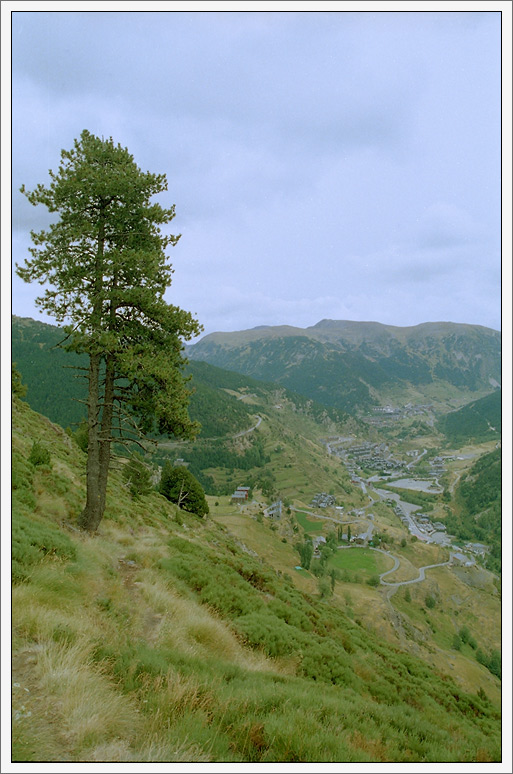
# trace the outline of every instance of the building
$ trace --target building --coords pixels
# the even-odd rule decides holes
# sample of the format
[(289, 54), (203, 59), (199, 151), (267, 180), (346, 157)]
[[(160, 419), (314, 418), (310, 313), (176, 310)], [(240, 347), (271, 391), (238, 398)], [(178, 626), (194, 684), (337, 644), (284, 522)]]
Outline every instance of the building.
[(236, 491), (232, 494), (231, 501), (233, 503), (243, 503), (248, 499), (249, 495), (250, 487), (237, 487)]
[(483, 557), (490, 551), (490, 547), (484, 544), (476, 543), (469, 543), (471, 542), (465, 544), (465, 549), (479, 556)]
[(317, 536), (312, 538), (312, 542), (314, 551), (314, 555), (318, 556), (319, 554), (319, 550), (320, 546), (326, 544), (326, 538), (323, 536)]
[(278, 500), (271, 504), (267, 510), (266, 509), (266, 514), (268, 517), (277, 519), (281, 518), (282, 512), (282, 501)]
[(475, 565), (475, 560), (471, 559), (466, 555), (460, 552), (452, 552), (450, 558), (451, 563), (461, 566), (469, 567)]

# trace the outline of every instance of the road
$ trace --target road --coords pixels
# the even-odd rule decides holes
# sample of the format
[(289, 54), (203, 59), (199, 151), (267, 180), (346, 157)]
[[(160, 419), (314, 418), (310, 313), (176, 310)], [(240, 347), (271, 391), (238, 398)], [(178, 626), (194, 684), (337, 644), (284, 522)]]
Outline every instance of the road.
[[(262, 421), (262, 417), (255, 414), (257, 421), (255, 425), (248, 429), (232, 435), (214, 438), (201, 438), (197, 439), (201, 441), (224, 440), (239, 438), (252, 432), (258, 428)], [(176, 448), (187, 445), (189, 441), (179, 441), (175, 442), (159, 442), (158, 444), (159, 448), (169, 449)]]
[[(394, 566), (390, 569), (384, 572), (379, 575), (380, 583), (385, 586), (392, 587), (398, 587), (420, 582), (425, 580), (425, 571), (433, 568), (447, 566), (451, 564), (451, 559), (442, 563), (428, 565), (418, 568), (419, 576), (416, 578), (409, 580), (397, 582), (390, 582), (383, 580), (384, 577), (396, 571), (400, 565), (400, 559), (390, 552), (383, 549), (375, 548), (368, 546), (368, 550), (379, 552), (391, 558), (394, 562)], [(365, 546), (338, 546), (339, 550), (345, 550), (357, 548), (365, 548)]]
[(241, 437), (248, 434), (252, 432), (259, 427), (262, 421), (262, 417), (258, 415), (256, 415), (257, 421), (256, 425), (255, 425), (247, 430), (243, 431), (240, 432), (230, 437), (235, 438)]
[(406, 465), (406, 468), (409, 469), (414, 465), (418, 463), (423, 456), (427, 453), (427, 449), (424, 449), (422, 453), (411, 462)]

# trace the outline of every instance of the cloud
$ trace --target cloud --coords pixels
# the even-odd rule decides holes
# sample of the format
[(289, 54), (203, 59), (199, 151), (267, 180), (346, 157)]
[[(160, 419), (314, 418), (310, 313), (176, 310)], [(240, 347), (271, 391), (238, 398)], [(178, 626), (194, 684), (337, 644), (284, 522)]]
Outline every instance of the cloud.
[(418, 243), (421, 248), (433, 250), (450, 248), (459, 245), (480, 242), (484, 236), (483, 226), (464, 209), (448, 202), (436, 202), (425, 210), (418, 230)]
[(205, 324), (223, 329), (273, 323), (312, 324), (323, 317), (383, 320), (395, 324), (420, 322), (436, 308), (437, 314), (462, 318), (481, 310), (489, 325), (493, 305), (498, 328), (500, 280), (500, 20), (498, 14), (294, 12), (64, 12), (13, 13), (13, 253), (26, 249), (28, 229), (45, 227), (49, 219), (42, 208), (32, 208), (17, 191), (23, 182), (31, 189), (58, 166), (60, 149), (70, 147), (84, 128), (127, 146), (142, 169), (166, 173), (170, 185), (165, 204), (175, 203), (177, 216), (170, 230), (184, 235), (170, 257), (176, 270), (169, 299), (195, 311)]

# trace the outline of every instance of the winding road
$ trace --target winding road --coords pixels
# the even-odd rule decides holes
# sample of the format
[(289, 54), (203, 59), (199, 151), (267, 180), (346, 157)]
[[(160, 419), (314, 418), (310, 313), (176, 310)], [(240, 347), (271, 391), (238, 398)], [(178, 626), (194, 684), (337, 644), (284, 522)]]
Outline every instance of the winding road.
[[(379, 552), (393, 559), (395, 565), (390, 569), (380, 574), (379, 573), (380, 582), (382, 585), (390, 587), (397, 587), (416, 583), (425, 580), (425, 571), (433, 568), (447, 566), (451, 564), (452, 555), (448, 561), (441, 563), (428, 565), (418, 568), (419, 576), (416, 578), (410, 580), (394, 582), (390, 582), (383, 580), (384, 577), (396, 571), (400, 565), (400, 559), (388, 551), (381, 549), (367, 546), (368, 550)], [(338, 550), (358, 549), (365, 548), (365, 546), (339, 546)]]
[[(238, 438), (246, 435), (252, 432), (258, 428), (262, 421), (262, 417), (258, 415), (255, 415), (257, 422), (255, 425), (248, 429), (235, 434), (220, 437), (206, 438), (200, 438), (199, 441), (204, 441), (225, 440)], [(171, 441), (158, 442), (158, 447), (165, 449), (171, 449), (185, 446), (190, 442), (186, 441), (177, 441), (175, 442)]]

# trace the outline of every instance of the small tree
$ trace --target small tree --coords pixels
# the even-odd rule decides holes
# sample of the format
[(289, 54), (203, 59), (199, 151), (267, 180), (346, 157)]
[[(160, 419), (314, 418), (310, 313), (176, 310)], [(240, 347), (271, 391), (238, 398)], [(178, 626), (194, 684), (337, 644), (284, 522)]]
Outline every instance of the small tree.
[(131, 496), (135, 498), (149, 494), (152, 489), (152, 476), (151, 469), (143, 461), (140, 455), (135, 453), (126, 464), (123, 470), (123, 476), (125, 481), (128, 485)]
[(337, 575), (336, 570), (334, 567), (330, 572), (330, 578), (331, 588), (332, 592), (334, 592)]
[(311, 540), (306, 539), (303, 543), (298, 543), (295, 547), (299, 554), (300, 558), (301, 565), (303, 568), (309, 570), (313, 554), (313, 546)]
[(453, 636), (452, 643), (452, 649), (459, 651), (461, 650), (462, 641), (459, 635), (455, 633)]
[(168, 460), (163, 467), (159, 490), (162, 495), (182, 509), (195, 514), (201, 517), (209, 513), (209, 509), (203, 489), (197, 480), (185, 466), (173, 467)]
[(327, 578), (321, 577), (318, 580), (318, 589), (320, 598), (323, 599), (330, 597), (333, 593), (331, 585)]
[(32, 192), (21, 189), (33, 205), (42, 204), (59, 218), (48, 229), (31, 235), (34, 245), (24, 266), (17, 266), (17, 274), (27, 282), (37, 281), (48, 286), (36, 303), (65, 327), (66, 339), (62, 343), (67, 350), (88, 354), (87, 392), (88, 450), (86, 480), (86, 504), (78, 521), (88, 531), (96, 530), (104, 514), (112, 441), (125, 437), (135, 440), (152, 431), (183, 438), (194, 437), (199, 425), (190, 421), (187, 411), (189, 392), (183, 373), (184, 360), (182, 338), (188, 340), (202, 330), (191, 315), (165, 302), (164, 294), (171, 282), (172, 270), (165, 253), (166, 247), (175, 245), (180, 238), (160, 231), (175, 217), (174, 205), (167, 210), (150, 200), (168, 188), (165, 176), (139, 170), (127, 149), (84, 131), (71, 150), (61, 152), (61, 163), (56, 173), (50, 171), (50, 185), (39, 184)]

